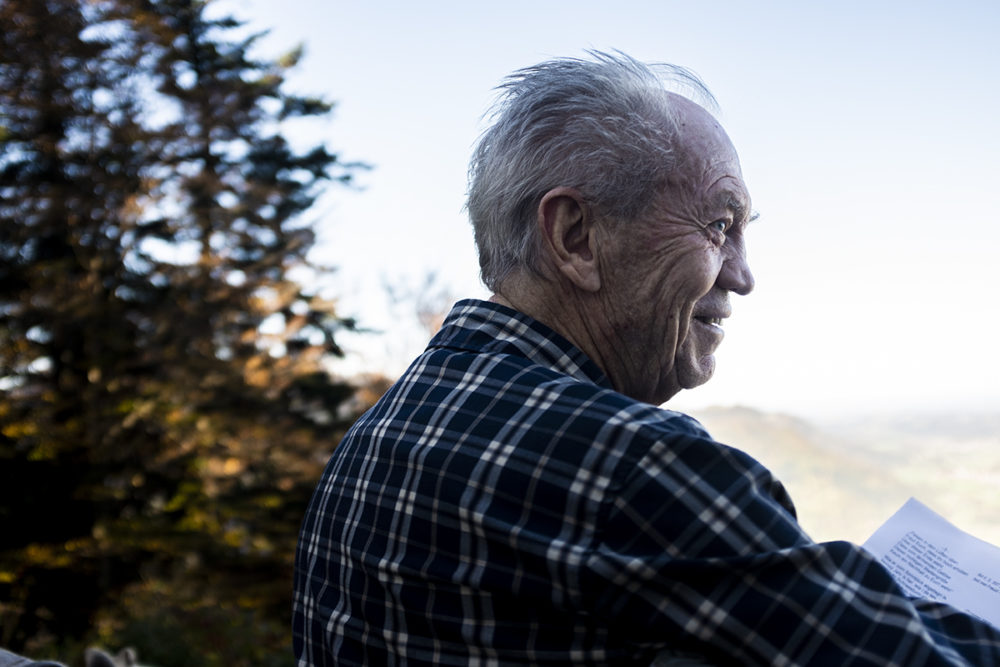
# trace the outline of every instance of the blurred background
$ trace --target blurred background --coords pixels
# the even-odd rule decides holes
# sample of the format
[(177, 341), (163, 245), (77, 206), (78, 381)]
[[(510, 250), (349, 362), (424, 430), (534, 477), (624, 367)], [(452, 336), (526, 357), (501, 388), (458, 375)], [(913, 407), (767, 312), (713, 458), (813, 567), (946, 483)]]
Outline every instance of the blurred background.
[(1000, 320), (992, 290), (1000, 217), (990, 198), (1000, 179), (1000, 85), (1000, 5), (985, 1), (793, 3), (593, 2), (424, 3), (299, 0), (1, 0), (0, 5), (0, 566), (0, 647), (73, 662), (87, 644), (138, 647), (141, 661), (161, 665), (289, 665), (291, 563), (299, 520), (322, 466), (344, 430), (423, 347), (454, 299), (485, 295), (463, 206), (468, 158), (498, 84), (510, 72), (548, 58), (616, 48), (642, 60), (680, 63), (701, 75), (718, 99), (760, 218), (747, 234), (757, 290), (736, 300), (712, 383), (677, 397), (666, 406), (695, 414), (720, 441), (745, 449), (777, 472), (796, 501), (802, 523), (814, 538), (862, 541), (911, 495), (981, 538), (1000, 544), (1000, 348), (989, 341)]

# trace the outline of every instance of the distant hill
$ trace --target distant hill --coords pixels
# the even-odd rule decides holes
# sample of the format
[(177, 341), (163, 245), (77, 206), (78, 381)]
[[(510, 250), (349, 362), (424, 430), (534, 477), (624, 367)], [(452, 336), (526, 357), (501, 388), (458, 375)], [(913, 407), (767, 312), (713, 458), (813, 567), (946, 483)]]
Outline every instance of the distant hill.
[(912, 495), (960, 527), (993, 544), (1000, 545), (1000, 413), (983, 415), (914, 415), (872, 416), (818, 425), (790, 415), (767, 413), (744, 407), (717, 407), (691, 411), (717, 440), (747, 452), (775, 473), (795, 501), (801, 524), (816, 541), (846, 539), (860, 544)]

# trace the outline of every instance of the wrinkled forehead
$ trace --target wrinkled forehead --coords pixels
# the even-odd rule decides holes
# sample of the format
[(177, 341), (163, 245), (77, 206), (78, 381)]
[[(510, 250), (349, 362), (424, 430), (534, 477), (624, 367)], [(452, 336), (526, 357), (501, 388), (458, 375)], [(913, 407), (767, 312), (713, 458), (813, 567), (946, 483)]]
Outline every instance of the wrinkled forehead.
[(692, 206), (703, 211), (704, 215), (716, 215), (725, 210), (731, 211), (735, 220), (745, 219), (749, 214), (750, 200), (742, 175), (737, 153), (725, 130), (714, 116), (696, 103), (676, 94), (670, 94), (671, 117), (675, 162), (668, 180), (666, 198), (675, 205)]
[(676, 93), (668, 92), (667, 96), (677, 149), (681, 157), (689, 160), (700, 158), (714, 162), (719, 161), (733, 161), (738, 167), (738, 157), (731, 141), (721, 124), (711, 113), (696, 103)]

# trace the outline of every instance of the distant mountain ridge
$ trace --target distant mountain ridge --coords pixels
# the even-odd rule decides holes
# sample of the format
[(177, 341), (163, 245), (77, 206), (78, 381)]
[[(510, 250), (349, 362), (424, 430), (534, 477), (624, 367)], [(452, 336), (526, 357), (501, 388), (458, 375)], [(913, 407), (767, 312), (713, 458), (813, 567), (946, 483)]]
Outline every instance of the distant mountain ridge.
[(790, 415), (764, 412), (750, 407), (732, 406), (688, 411), (719, 441), (747, 452), (771, 470), (785, 486), (796, 505), (801, 526), (817, 541), (844, 539), (860, 544), (910, 497), (914, 496), (961, 528), (989, 542), (1000, 545), (1000, 413), (977, 415), (876, 415), (820, 424)]

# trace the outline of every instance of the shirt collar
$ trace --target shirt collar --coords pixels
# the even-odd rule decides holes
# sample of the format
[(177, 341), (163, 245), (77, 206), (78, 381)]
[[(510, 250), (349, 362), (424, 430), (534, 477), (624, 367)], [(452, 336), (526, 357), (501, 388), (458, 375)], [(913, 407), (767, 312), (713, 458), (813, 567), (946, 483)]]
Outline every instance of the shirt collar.
[(474, 351), (517, 354), (537, 363), (578, 379), (608, 388), (613, 388), (602, 370), (580, 350), (566, 339), (546, 325), (521, 312), (500, 304), (476, 299), (466, 299), (456, 303), (444, 321), (441, 328), (428, 345), (428, 349), (445, 347)]

